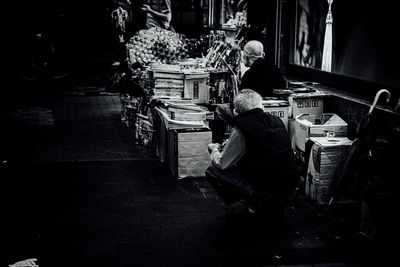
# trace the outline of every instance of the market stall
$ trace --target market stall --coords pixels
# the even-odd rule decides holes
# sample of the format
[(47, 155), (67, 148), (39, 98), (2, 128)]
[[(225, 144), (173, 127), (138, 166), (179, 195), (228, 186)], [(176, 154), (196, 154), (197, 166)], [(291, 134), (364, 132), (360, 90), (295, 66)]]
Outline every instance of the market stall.
[[(130, 78), (137, 91), (121, 94), (122, 110), (121, 114), (125, 122), (134, 129), (134, 135), (138, 144), (168, 166), (173, 175), (179, 178), (203, 176), (210, 162), (207, 145), (213, 142), (212, 130), (215, 106), (220, 105), (230, 105), (239, 88), (241, 73), (241, 51), (239, 42), (227, 41), (224, 34), (203, 35), (198, 39), (188, 39), (178, 33), (156, 28), (141, 30), (127, 42), (126, 48)], [(290, 81), (287, 88), (274, 89), (274, 97), (264, 98), (264, 108), (266, 112), (281, 118), (291, 135), (293, 151), (305, 164), (304, 184), (306, 184), (305, 175), (309, 172), (308, 161), (310, 150), (304, 148), (309, 137), (320, 136), (324, 138), (326, 132), (332, 133), (331, 122), (313, 127), (321, 129), (322, 133), (317, 135), (313, 132), (305, 135), (302, 127), (297, 127), (299, 123), (317, 124), (317, 122), (307, 120), (299, 121), (306, 116), (318, 119), (323, 115), (327, 115), (324, 109), (324, 98), (330, 96), (312, 84)], [(336, 136), (346, 137), (346, 133)], [(340, 124), (347, 125), (342, 120)]]
[[(180, 34), (158, 28), (152, 28), (145, 30), (141, 30), (128, 41), (126, 46), (128, 71), (127, 75), (131, 85), (135, 84), (135, 91), (125, 90), (121, 97), (121, 117), (126, 124), (134, 129), (134, 135), (137, 142), (142, 148), (156, 156), (163, 162), (168, 163), (173, 174), (179, 178), (190, 176), (202, 176), (209, 163), (207, 144), (212, 142), (212, 134), (208, 124), (213, 118), (213, 105), (231, 102), (238, 89), (238, 77), (240, 77), (240, 50), (239, 43), (233, 44), (227, 41), (223, 33), (204, 35), (196, 39), (189, 39)], [(183, 149), (189, 144), (189, 149)], [(188, 166), (189, 162), (193, 167)]]

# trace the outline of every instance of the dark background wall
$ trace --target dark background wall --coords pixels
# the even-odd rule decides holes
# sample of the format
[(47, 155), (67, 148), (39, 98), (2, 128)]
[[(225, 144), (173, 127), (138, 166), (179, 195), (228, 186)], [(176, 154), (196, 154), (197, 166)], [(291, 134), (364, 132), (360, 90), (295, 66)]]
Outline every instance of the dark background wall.
[(349, 19), (343, 21), (348, 25), (338, 25), (337, 36), (343, 37), (340, 58), (337, 59), (337, 65), (336, 72), (345, 75), (371, 81), (383, 83), (400, 89), (399, 68), (400, 53), (398, 51), (398, 41), (396, 35), (399, 26), (396, 2), (392, 1), (386, 1), (382, 3), (371, 1), (354, 0), (350, 3), (338, 1), (336, 8), (339, 12), (337, 20), (338, 22), (345, 14)]
[[(56, 1), (44, 0), (33, 1), (27, 0), (10, 1), (4, 5), (3, 16), (7, 30), (7, 42), (8, 48), (12, 54), (22, 50), (24, 46), (32, 35), (38, 33), (44, 33), (49, 35), (59, 52), (67, 55), (74, 54), (88, 54), (110, 50), (113, 40), (110, 13), (113, 7), (114, 0), (60, 0)], [(172, 24), (176, 31), (194, 38), (204, 32), (203, 23), (203, 11), (200, 0), (172, 0)], [(276, 0), (259, 1), (255, 0), (248, 0), (248, 18), (250, 23), (261, 30), (267, 26), (266, 33), (267, 37), (264, 39), (267, 51), (274, 53)]]
[(256, 39), (260, 41), (264, 44), (264, 48), (266, 53), (266, 58), (270, 63), (275, 63), (276, 43), (276, 30), (277, 0), (256, 1), (258, 0), (248, 0), (248, 16), (247, 21), (250, 26), (250, 30), (249, 39)]
[[(45, 0), (32, 1), (28, 0), (22, 0), (20, 1), (10, 1), (3, 6), (3, 17), (4, 21), (3, 25), (7, 25), (6, 29), (7, 33), (7, 40), (6, 44), (11, 55), (19, 54), (35, 33), (43, 33), (49, 36), (58, 52), (64, 55), (80, 55), (97, 54), (103, 52), (111, 52), (115, 37), (113, 34), (110, 14), (118, 0), (59, 0), (55, 1)], [(202, 12), (200, 0), (172, 0), (172, 24), (176, 31), (191, 36), (197, 36), (202, 33)]]
[(193, 37), (197, 37), (204, 32), (203, 29), (203, 11), (200, 0), (171, 0), (172, 8), (172, 18), (171, 23), (174, 28), (177, 32), (182, 33), (191, 38)]
[(8, 42), (13, 53), (17, 53), (24, 49), (25, 45), (34, 34), (39, 33), (47, 34), (52, 40), (58, 52), (66, 54), (83, 54), (95, 52), (108, 49), (110, 44), (110, 20), (107, 13), (111, 0), (86, 0), (82, 1), (74, 0), (65, 0), (53, 1), (45, 0), (33, 1), (24, 0), (20, 1), (13, 1), (6, 5), (10, 6), (6, 9), (5, 16), (9, 23)]

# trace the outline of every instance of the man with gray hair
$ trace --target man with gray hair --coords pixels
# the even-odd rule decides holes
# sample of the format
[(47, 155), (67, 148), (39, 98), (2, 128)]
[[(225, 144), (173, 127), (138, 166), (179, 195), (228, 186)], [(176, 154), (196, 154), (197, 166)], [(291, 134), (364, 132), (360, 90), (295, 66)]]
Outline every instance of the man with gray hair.
[[(275, 65), (268, 63), (264, 58), (265, 54), (263, 44), (255, 40), (247, 42), (242, 51), (244, 65), (249, 68), (244, 74), (241, 79), (239, 90), (244, 88), (251, 89), (259, 93), (263, 97), (273, 97), (273, 89), (279, 89), (286, 88), (286, 80)], [(216, 142), (222, 142), (226, 131), (226, 127), (230, 124), (233, 117), (233, 113), (230, 107), (217, 106), (215, 110), (215, 118), (212, 126), (213, 132), (213, 137)]]
[(235, 116), (232, 123), (233, 127), (227, 141), (222, 145), (214, 143), (208, 145), (208, 149), (211, 154), (212, 162), (206, 172), (207, 179), (228, 207), (227, 214), (239, 207), (239, 213), (255, 213), (270, 216), (281, 214), (285, 206), (294, 195), (300, 179), (300, 175), (296, 166), (296, 160), (290, 144), (288, 133), (281, 119), (277, 117), (264, 112), (261, 95), (251, 89), (242, 89), (235, 98), (233, 103)]

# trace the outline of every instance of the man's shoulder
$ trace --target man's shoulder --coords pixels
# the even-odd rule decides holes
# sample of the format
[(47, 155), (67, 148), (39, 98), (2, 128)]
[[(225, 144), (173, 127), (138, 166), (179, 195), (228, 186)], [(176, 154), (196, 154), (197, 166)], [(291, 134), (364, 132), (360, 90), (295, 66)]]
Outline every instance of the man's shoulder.
[(255, 61), (251, 66), (243, 75), (244, 76), (245, 76), (247, 72), (247, 76), (255, 75), (259, 76), (260, 73), (265, 73), (265, 72), (269, 73), (278, 71), (278, 68), (274, 65), (263, 59), (259, 59)]
[(276, 70), (278, 69), (277, 66), (276, 66), (270, 62), (264, 59), (260, 58), (261, 59), (257, 59), (253, 64), (254, 68), (272, 69)]

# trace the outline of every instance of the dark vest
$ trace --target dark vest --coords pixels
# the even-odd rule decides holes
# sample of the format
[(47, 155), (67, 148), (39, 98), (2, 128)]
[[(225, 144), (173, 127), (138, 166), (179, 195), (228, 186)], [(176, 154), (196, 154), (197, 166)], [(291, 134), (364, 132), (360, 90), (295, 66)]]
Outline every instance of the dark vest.
[(264, 97), (269, 97), (273, 96), (273, 89), (279, 89), (286, 88), (286, 83), (285, 79), (276, 66), (267, 62), (266, 60), (262, 59), (257, 59), (251, 66), (243, 75), (241, 80), (239, 89), (251, 89), (257, 92)]
[(259, 109), (254, 109), (234, 117), (233, 125), (238, 128), (245, 138), (246, 146), (246, 152), (239, 163), (241, 175), (256, 191), (259, 194), (269, 201), (278, 202), (286, 201), (293, 193), (299, 182), (299, 174), (296, 167), (294, 154), (290, 144), (288, 133), (281, 119), (275, 116), (266, 113)]

